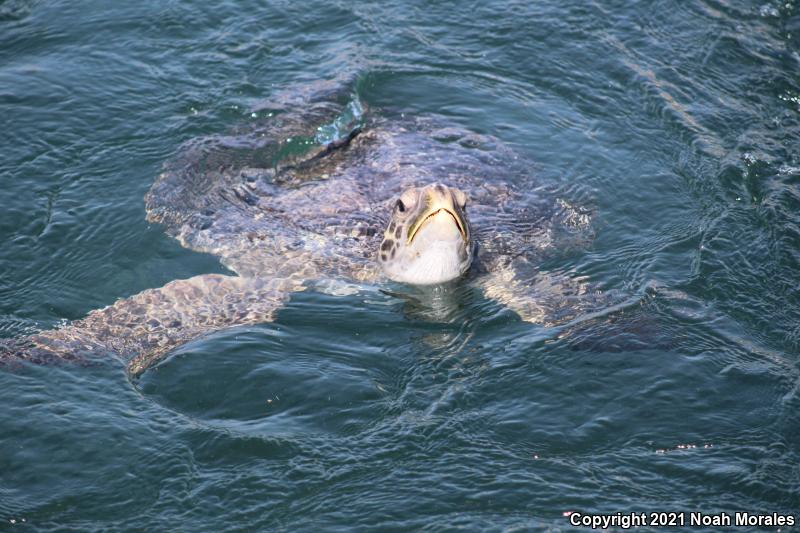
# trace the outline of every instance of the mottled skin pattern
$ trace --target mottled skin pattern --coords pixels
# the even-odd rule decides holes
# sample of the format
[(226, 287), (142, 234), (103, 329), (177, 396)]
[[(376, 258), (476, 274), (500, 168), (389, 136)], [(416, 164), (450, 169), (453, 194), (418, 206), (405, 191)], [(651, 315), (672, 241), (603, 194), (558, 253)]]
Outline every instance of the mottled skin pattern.
[(559, 235), (585, 236), (588, 217), (562, 200), (538, 192), (528, 164), (493, 139), (424, 119), (359, 118), (346, 125), (345, 133), (330, 143), (313, 142), (317, 128), (340, 118), (348, 103), (336, 89), (303, 92), (269, 107), (275, 116), (227, 135), (204, 138), (188, 143), (157, 179), (145, 199), (148, 221), (160, 224), (185, 247), (214, 254), (238, 276), (204, 275), (174, 282), (125, 299), (60, 328), (13, 341), (0, 350), (0, 357), (42, 361), (55, 357), (71, 359), (86, 355), (114, 354), (129, 362), (129, 372), (137, 375), (179, 345), (211, 331), (231, 326), (271, 321), (293, 292), (316, 286), (322, 280), (339, 279), (358, 285), (386, 282), (378, 263), (380, 253), (392, 255), (391, 247), (380, 248), (385, 238), (402, 239), (402, 225), (390, 218), (400, 194), (411, 187), (440, 182), (465, 192), (476, 257), (466, 279), (480, 287), (485, 295), (509, 307), (526, 320), (546, 324), (567, 321), (589, 306), (584, 282), (569, 274), (547, 274), (536, 269), (548, 250), (558, 246)]

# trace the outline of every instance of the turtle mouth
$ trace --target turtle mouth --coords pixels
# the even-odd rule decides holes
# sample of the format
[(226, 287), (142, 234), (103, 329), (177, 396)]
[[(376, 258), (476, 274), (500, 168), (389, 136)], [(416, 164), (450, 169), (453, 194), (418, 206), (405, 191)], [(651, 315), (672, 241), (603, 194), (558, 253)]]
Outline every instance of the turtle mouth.
[(466, 227), (458, 215), (452, 210), (445, 207), (441, 207), (428, 213), (419, 223), (415, 224), (409, 233), (407, 241), (407, 244), (411, 244), (413, 240), (420, 230), (435, 217), (440, 213), (445, 213), (451, 217), (464, 242), (467, 241)]

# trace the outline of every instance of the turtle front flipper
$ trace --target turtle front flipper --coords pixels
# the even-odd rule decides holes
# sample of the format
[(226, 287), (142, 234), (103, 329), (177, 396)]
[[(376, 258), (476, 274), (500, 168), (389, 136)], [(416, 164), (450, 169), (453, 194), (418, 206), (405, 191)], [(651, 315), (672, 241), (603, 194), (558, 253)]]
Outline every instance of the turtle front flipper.
[(293, 279), (270, 279), (248, 278), (209, 274), (171, 282), (160, 288), (146, 290), (129, 298), (120, 300), (108, 307), (91, 312), (84, 318), (57, 329), (49, 330), (12, 342), (5, 347), (6, 359), (10, 356), (36, 363), (55, 358), (69, 360), (87, 356), (116, 355), (127, 361), (128, 372), (135, 376), (159, 361), (174, 348), (210, 332), (234, 326), (273, 321), (276, 312), (288, 299), (292, 292), (303, 290), (302, 281)]
[(537, 271), (523, 258), (503, 258), (489, 265), (483, 265), (485, 270), (476, 277), (476, 284), (483, 292), (485, 296), (505, 306), (516, 313), (522, 320), (549, 327), (565, 324), (585, 313), (590, 312), (603, 301), (601, 294), (592, 289), (586, 278), (562, 273)]

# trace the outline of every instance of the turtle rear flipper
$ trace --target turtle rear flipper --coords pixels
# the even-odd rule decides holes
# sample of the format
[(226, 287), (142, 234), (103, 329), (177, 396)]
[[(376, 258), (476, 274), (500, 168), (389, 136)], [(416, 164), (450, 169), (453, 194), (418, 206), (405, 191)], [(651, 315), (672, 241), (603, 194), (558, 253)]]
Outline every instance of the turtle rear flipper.
[(49, 330), (18, 340), (0, 352), (0, 359), (9, 360), (13, 358), (39, 363), (54, 359), (70, 360), (85, 356), (115, 355), (127, 361), (128, 372), (135, 377), (160, 360), (176, 347), (208, 333), (229, 327), (273, 321), (276, 312), (288, 299), (291, 292), (303, 290), (302, 282), (294, 279), (256, 279), (210, 274), (171, 282), (160, 288), (150, 289), (101, 309), (92, 312), (84, 318), (73, 322), (62, 328)]

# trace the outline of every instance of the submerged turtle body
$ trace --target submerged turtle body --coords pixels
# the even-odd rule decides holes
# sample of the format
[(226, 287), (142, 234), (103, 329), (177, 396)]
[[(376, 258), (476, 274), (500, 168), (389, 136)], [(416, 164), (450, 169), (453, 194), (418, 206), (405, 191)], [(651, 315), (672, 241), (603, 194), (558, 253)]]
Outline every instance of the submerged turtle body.
[[(219, 256), (223, 264), (241, 276), (287, 276), (305, 268), (304, 278), (339, 276), (371, 282), (381, 275), (374, 258), (390, 218), (392, 205), (406, 188), (438, 182), (464, 190), (469, 196), (471, 221), (481, 236), (517, 241), (520, 229), (526, 233), (515, 247), (546, 246), (542, 241), (553, 223), (553, 205), (545, 205), (531, 189), (535, 187), (523, 166), (493, 140), (452, 127), (438, 128), (425, 119), (409, 120), (370, 118), (366, 124), (352, 126), (336, 149), (289, 164), (281, 163), (268, 167), (252, 166), (286, 144), (303, 143), (311, 136), (287, 136), (281, 123), (267, 125), (240, 136), (205, 139), (192, 142), (158, 179), (145, 198), (149, 221), (165, 224), (167, 232), (189, 248)], [(519, 190), (512, 190), (509, 183), (516, 181)]]
[(276, 104), (260, 112), (268, 116), (226, 136), (214, 136), (188, 142), (157, 179), (145, 199), (148, 220), (162, 224), (167, 232), (187, 248), (216, 255), (237, 276), (203, 275), (151, 289), (95, 312), (62, 328), (41, 333), (16, 342), (16, 355), (34, 360), (54, 354), (69, 358), (78, 353), (114, 353), (130, 361), (129, 370), (136, 375), (175, 347), (205, 333), (224, 327), (270, 321), (293, 292), (339, 280), (356, 285), (386, 281), (380, 262), (392, 261), (404, 230), (395, 205), (407, 189), (442, 182), (441, 191), (452, 187), (454, 200), (464, 197), (472, 234), (459, 227), (476, 257), (466, 277), (491, 298), (512, 308), (526, 320), (544, 323), (570, 319), (586, 307), (579, 301), (585, 289), (581, 281), (568, 275), (547, 275), (536, 268), (560, 235), (585, 235), (589, 217), (564, 202), (538, 192), (528, 165), (496, 140), (430, 119), (368, 116), (357, 99), (343, 98), (335, 91), (306, 91), (301, 98), (294, 94), (288, 105)]

